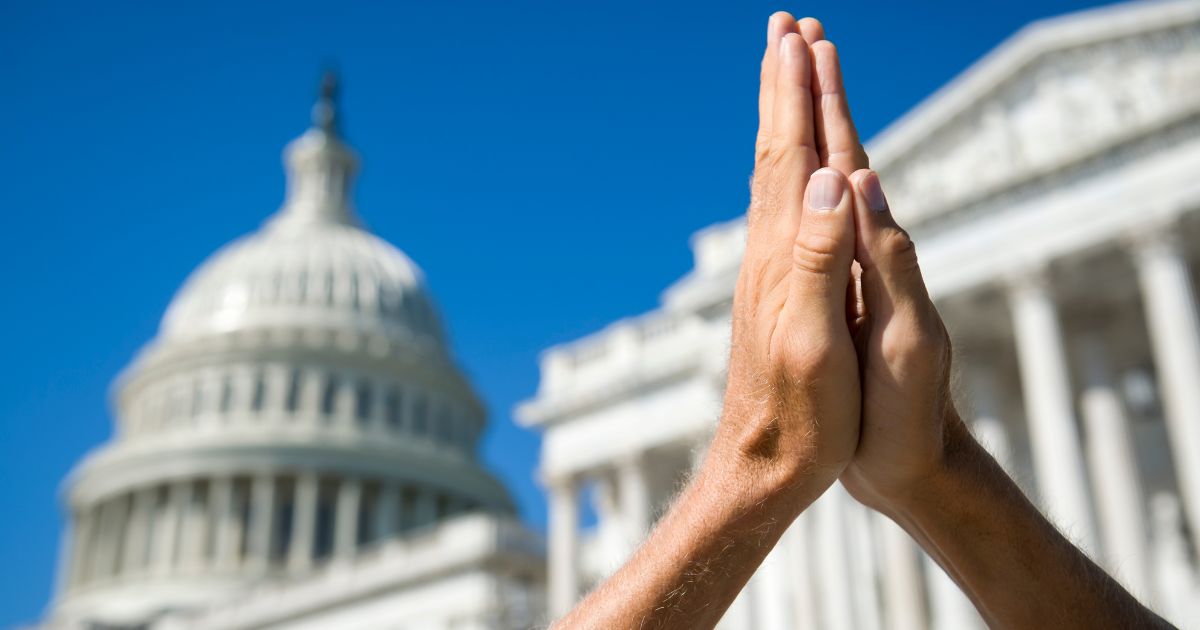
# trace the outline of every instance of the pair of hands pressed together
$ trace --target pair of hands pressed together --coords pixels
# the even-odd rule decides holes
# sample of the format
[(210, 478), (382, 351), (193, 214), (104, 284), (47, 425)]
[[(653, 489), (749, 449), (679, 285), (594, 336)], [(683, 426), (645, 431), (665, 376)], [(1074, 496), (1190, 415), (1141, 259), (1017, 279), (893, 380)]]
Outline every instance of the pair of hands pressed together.
[(554, 627), (559, 628), (712, 628), (790, 523), (838, 479), (855, 499), (895, 520), (951, 575), (993, 627), (1166, 627), (1065, 539), (1033, 507), (968, 432), (952, 405), (949, 388), (951, 353), (947, 333), (925, 287), (910, 238), (895, 222), (876, 174), (870, 170), (849, 111), (836, 50), (817, 20), (776, 13), (769, 22), (760, 86), (760, 116), (745, 254), (734, 298), (732, 345), (723, 413), (702, 468), (631, 559)]

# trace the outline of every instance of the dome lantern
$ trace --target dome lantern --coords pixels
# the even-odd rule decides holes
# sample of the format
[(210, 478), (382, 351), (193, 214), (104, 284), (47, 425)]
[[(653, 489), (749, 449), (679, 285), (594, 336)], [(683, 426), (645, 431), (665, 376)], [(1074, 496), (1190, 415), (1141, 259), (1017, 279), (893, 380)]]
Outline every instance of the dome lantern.
[(327, 72), (322, 79), (319, 95), (312, 112), (312, 127), (286, 147), (284, 154), (285, 167), (287, 172), (287, 194), (284, 204), (275, 220), (287, 224), (305, 224), (318, 221), (357, 225), (358, 221), (350, 198), (352, 182), (358, 168), (358, 159), (352, 149), (342, 142), (338, 132), (338, 118), (336, 105), (337, 79), (333, 72)]

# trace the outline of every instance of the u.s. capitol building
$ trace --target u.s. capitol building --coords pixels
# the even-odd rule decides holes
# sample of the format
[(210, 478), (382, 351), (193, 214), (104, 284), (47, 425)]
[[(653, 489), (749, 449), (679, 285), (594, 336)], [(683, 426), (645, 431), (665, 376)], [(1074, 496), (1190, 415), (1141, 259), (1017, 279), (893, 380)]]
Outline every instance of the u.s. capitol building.
[[(1143, 600), (1182, 627), (1200, 627), (1200, 326), (1196, 297), (1200, 231), (1200, 1), (1117, 5), (1033, 24), (1017, 34), (867, 144), (898, 220), (915, 238), (927, 282), (956, 344), (963, 413), (979, 437), (1065, 532)], [(746, 235), (741, 218), (693, 235), (694, 269), (663, 292), (659, 309), (543, 353), (537, 396), (517, 409), (520, 421), (545, 433), (539, 470), (549, 492), (548, 600), (552, 614), (560, 614), (627, 557), (696, 463), (720, 411), (732, 294)], [(808, 628), (851, 630), (936, 628), (958, 630), (983, 626), (970, 603), (897, 526), (857, 504), (837, 484), (794, 523), (721, 622), (729, 630)], [(581, 502), (587, 500), (597, 516), (595, 526), (581, 527)]]
[[(287, 201), (260, 230), (225, 247), (193, 274), (170, 305), (159, 332), (117, 382), (114, 438), (84, 459), (68, 480), (64, 501), (71, 525), (64, 539), (58, 589), (44, 628), (251, 629), (498, 629), (530, 627), (562, 612), (627, 557), (696, 463), (720, 410), (732, 291), (745, 237), (741, 219), (708, 228), (692, 237), (696, 268), (663, 292), (661, 308), (544, 353), (537, 396), (517, 409), (520, 421), (545, 433), (539, 475), (549, 491), (549, 550), (516, 520), (506, 490), (476, 462), (476, 443), (484, 424), (484, 408), (455, 364), (418, 266), (362, 227), (348, 199), (357, 161), (339, 135), (329, 90), (315, 108), (313, 128), (287, 147)], [(924, 272), (958, 348), (964, 414), (981, 439), (1063, 530), (1147, 603), (1181, 626), (1200, 627), (1200, 323), (1196, 297), (1200, 226), (1200, 1), (1119, 5), (1038, 23), (1022, 31), (874, 139), (868, 148), (899, 218), (919, 243)], [(981, 627), (971, 604), (896, 526), (858, 505), (836, 485), (793, 525), (721, 622), (729, 630), (807, 627), (846, 630)], [(583, 527), (581, 502), (591, 501), (597, 523)]]
[(158, 333), (121, 377), (115, 395), (116, 436), (84, 459), (67, 482), (66, 501), (71, 527), (63, 546), (59, 589), (45, 628), (311, 628), (512, 629), (529, 627), (543, 616), (543, 542), (517, 522), (507, 491), (476, 461), (476, 444), (485, 424), (485, 409), (454, 362), (421, 271), (405, 254), (363, 228), (349, 200), (357, 159), (338, 135), (331, 82), (314, 110), (314, 126), (287, 147), (288, 189), (283, 207), (256, 232), (225, 246), (193, 273), (171, 303)]

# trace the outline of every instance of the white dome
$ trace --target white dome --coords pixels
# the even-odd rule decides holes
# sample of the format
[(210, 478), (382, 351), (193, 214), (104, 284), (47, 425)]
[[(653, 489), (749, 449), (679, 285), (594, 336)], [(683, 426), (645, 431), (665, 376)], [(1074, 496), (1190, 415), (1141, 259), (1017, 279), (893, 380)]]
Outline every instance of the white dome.
[(190, 276), (172, 302), (162, 322), (162, 338), (169, 340), (255, 328), (330, 327), (378, 332), (441, 345), (442, 333), (438, 318), (427, 295), (420, 268), (401, 251), (376, 236), (352, 224), (324, 221), (291, 223), (282, 215), (259, 231), (224, 246)]
[(353, 152), (338, 137), (329, 81), (314, 112), (314, 126), (287, 147), (288, 190), (282, 208), (262, 228), (223, 247), (190, 276), (168, 307), (159, 333), (121, 377), (115, 397), (117, 429), (113, 439), (80, 462), (67, 487), (75, 540), (56, 617), (112, 625), (144, 625), (162, 610), (202, 607), (257, 584), (306, 575), (324, 561), (354, 558), (359, 549), (471, 510), (511, 515), (513, 506), (504, 487), (478, 463), (476, 451), (487, 413), (453, 360), (419, 268), (401, 251), (362, 228), (350, 203), (350, 188), (358, 162)]

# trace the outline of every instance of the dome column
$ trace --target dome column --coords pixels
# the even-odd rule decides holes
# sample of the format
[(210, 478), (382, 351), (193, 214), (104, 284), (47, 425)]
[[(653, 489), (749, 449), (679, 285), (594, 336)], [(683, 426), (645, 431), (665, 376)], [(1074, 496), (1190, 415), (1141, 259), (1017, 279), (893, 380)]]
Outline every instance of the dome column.
[(378, 496), (372, 526), (371, 540), (376, 541), (381, 541), (389, 538), (399, 531), (402, 490), (399, 484), (391, 482), (385, 482), (381, 488)]
[(316, 473), (305, 473), (300, 474), (295, 482), (292, 516), (292, 528), (288, 553), (288, 571), (304, 571), (310, 568), (313, 560), (314, 544), (319, 493), (319, 480)]
[(125, 541), (123, 546), (122, 573), (127, 574), (137, 573), (144, 570), (148, 556), (148, 544), (154, 508), (155, 488), (142, 488), (134, 492), (132, 509), (125, 531)]
[(347, 558), (353, 556), (357, 549), (362, 489), (361, 481), (355, 478), (348, 478), (343, 480), (339, 486), (336, 502), (335, 541), (335, 555), (340, 558)]
[(234, 508), (234, 490), (232, 478), (227, 477), (218, 477), (211, 482), (208, 510), (211, 516), (211, 525), (214, 529), (213, 566), (220, 571), (232, 570), (236, 566), (241, 530), (239, 516)]
[(269, 566), (275, 519), (276, 485), (275, 480), (270, 474), (262, 474), (252, 481), (250, 515), (247, 537), (247, 566), (254, 571), (266, 571)]
[(160, 518), (156, 520), (156, 544), (153, 550), (153, 565), (155, 573), (162, 574), (170, 573), (174, 569), (179, 549), (181, 527), (185, 511), (191, 501), (192, 485), (189, 480), (176, 482), (169, 486), (167, 503), (160, 512)]

